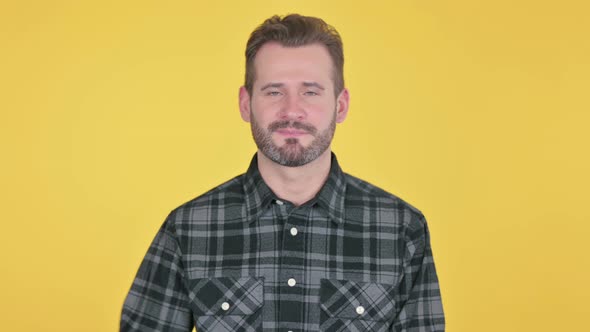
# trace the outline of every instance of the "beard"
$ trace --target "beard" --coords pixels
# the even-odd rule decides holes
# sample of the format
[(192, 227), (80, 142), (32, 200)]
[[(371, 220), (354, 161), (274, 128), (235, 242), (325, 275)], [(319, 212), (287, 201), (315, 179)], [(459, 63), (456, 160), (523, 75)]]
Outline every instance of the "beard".
[[(285, 120), (272, 122), (266, 129), (259, 125), (251, 111), (251, 129), (254, 140), (259, 150), (269, 159), (283, 166), (292, 167), (297, 167), (305, 165), (315, 160), (329, 148), (335, 132), (336, 124), (336, 111), (330, 124), (325, 130), (320, 132), (312, 125), (296, 121)], [(312, 142), (307, 147), (303, 147), (298, 138), (289, 137), (284, 140), (284, 144), (281, 146), (276, 145), (271, 138), (274, 131), (285, 128), (291, 128), (304, 131), (313, 136)]]

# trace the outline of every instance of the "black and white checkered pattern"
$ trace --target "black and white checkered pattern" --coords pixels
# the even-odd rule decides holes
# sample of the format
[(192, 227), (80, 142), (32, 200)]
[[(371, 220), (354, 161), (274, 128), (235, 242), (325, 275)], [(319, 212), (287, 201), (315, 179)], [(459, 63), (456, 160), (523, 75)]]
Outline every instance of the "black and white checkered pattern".
[(314, 200), (297, 207), (276, 197), (263, 181), (254, 158), (247, 172), (173, 210), (156, 236), (143, 261), (124, 304), (121, 320), (121, 331), (189, 331), (196, 325), (198, 332), (221, 331), (444, 331), (444, 316), (426, 221), (420, 212), (395, 196), (342, 172), (333, 154), (330, 176)]

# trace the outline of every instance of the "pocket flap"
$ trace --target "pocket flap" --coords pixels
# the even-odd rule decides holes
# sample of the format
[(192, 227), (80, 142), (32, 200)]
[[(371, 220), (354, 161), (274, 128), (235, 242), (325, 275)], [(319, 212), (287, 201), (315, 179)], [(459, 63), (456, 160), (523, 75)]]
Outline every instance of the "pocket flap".
[(393, 294), (394, 290), (393, 286), (376, 283), (367, 283), (338, 280), (334, 280), (322, 279), (320, 290), (320, 307), (327, 313), (329, 317), (335, 317), (351, 319), (361, 319), (379, 321), (385, 321), (391, 319), (395, 313), (395, 302), (393, 299)]
[(190, 299), (195, 316), (210, 315), (250, 315), (260, 309), (263, 303), (263, 280), (251, 277), (236, 278), (226, 277), (219, 277), (221, 278), (198, 279), (190, 281)]

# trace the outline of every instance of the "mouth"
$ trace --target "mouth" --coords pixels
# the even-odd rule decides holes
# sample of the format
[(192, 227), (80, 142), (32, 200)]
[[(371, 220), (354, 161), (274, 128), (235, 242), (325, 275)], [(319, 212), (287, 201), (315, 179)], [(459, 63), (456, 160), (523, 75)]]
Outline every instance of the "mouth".
[(298, 137), (309, 134), (307, 131), (296, 129), (289, 128), (285, 128), (283, 129), (279, 129), (274, 132), (276, 132), (281, 135), (283, 136), (290, 137)]

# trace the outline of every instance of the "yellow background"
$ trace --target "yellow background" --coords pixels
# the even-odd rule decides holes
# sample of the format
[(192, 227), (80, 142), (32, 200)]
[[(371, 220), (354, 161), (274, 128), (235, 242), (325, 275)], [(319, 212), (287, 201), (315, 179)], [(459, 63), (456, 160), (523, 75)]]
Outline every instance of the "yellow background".
[(423, 210), (429, 222), (449, 331), (579, 331), (587, 328), (590, 311), (590, 274), (589, 147), (590, 30), (587, 1), (467, 1), (413, 0), (381, 1), (2, 1), (0, 5), (1, 240), (0, 331), (116, 331), (124, 298), (146, 249), (169, 210), (245, 170), (255, 149), (248, 126), (238, 116), (237, 97), (244, 71), (243, 51), (250, 31), (270, 14), (295, 12), (322, 17), (342, 33), (346, 54), (345, 77), (351, 93), (351, 109), (347, 121), (338, 127), (334, 148), (345, 171), (379, 185)]

